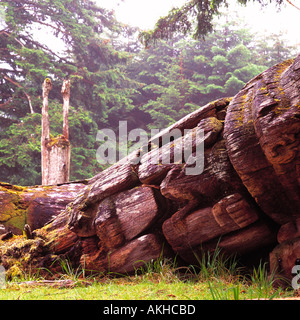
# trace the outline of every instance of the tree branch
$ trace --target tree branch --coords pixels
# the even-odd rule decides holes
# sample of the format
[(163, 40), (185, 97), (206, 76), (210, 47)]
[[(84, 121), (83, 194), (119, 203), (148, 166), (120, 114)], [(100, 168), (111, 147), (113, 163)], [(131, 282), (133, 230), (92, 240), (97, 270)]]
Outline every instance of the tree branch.
[(300, 8), (298, 7), (289, 0), (286, 0), (287, 2), (298, 10), (300, 11)]
[(76, 64), (70, 61), (66, 58), (62, 57), (50, 49), (46, 46), (45, 46), (38, 42), (32, 39), (28, 39), (27, 37), (22, 36), (22, 38), (27, 40), (31, 42), (33, 44), (37, 46), (37, 47), (49, 52), (51, 55), (55, 56), (59, 59), (66, 62), (71, 65), (76, 66)]
[(24, 87), (17, 82), (8, 77), (9, 76), (4, 75), (4, 79), (5, 79), (18, 87), (22, 89), (23, 89), (23, 91), (28, 101), (29, 106), (30, 110), (30, 113), (33, 114), (35, 113), (32, 106), (31, 99), (31, 98), (24, 89)]
[(5, 103), (0, 104), (0, 108), (2, 108), (6, 106), (12, 102), (13, 98), (11, 97), (7, 100), (9, 101), (3, 102)]

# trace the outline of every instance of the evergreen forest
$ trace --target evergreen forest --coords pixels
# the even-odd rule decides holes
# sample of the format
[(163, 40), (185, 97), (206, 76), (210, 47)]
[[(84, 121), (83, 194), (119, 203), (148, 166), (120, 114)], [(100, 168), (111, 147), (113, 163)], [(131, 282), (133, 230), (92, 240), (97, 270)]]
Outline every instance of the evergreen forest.
[(202, 38), (196, 39), (189, 33), (175, 33), (172, 38), (145, 45), (141, 40), (141, 30), (134, 26), (126, 25), (117, 21), (113, 12), (98, 6), (91, 0), (53, 0), (27, 1), (11, 0), (0, 2), (0, 181), (21, 185), (32, 185), (41, 184), (41, 123), (42, 85), (45, 78), (50, 78), (54, 86), (49, 96), (49, 106), (51, 133), (56, 136), (62, 132), (62, 99), (60, 90), (64, 79), (71, 79), (71, 90), (69, 119), (71, 150), (71, 180), (91, 178), (105, 167), (97, 162), (95, 153), (100, 143), (95, 140), (99, 129), (110, 128), (117, 132), (120, 121), (127, 121), (128, 129), (141, 128), (148, 131), (152, 128), (162, 129), (209, 102), (219, 98), (233, 96), (251, 79), (272, 65), (295, 56), (295, 48), (289, 45), (283, 34), (255, 34), (239, 19), (238, 14), (223, 9), (222, 14), (213, 20), (213, 31)]

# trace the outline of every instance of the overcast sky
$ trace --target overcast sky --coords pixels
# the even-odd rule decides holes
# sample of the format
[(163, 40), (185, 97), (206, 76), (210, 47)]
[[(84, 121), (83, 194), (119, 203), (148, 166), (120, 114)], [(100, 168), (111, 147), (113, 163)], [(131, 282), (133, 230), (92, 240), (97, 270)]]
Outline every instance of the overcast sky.
[[(285, 1), (286, 5), (278, 12), (274, 5), (269, 5), (263, 10), (259, 4), (254, 4), (251, 2), (246, 6), (237, 5), (237, 0), (227, 0), (233, 10), (237, 10), (240, 16), (249, 26), (252, 30), (261, 34), (280, 33), (285, 33), (287, 38), (294, 44), (298, 44), (298, 50), (300, 53), (300, 11)], [(149, 29), (153, 28), (156, 22), (160, 17), (165, 15), (174, 7), (179, 7), (188, 1), (186, 0), (95, 0), (100, 7), (104, 7), (115, 10), (116, 18), (120, 21), (133, 26), (137, 26), (143, 29)], [(50, 35), (40, 34), (40, 41), (47, 39), (47, 44), (54, 42), (57, 47), (58, 45), (57, 39)], [(300, 0), (289, 0), (293, 3), (300, 8)], [(0, 14), (1, 19), (1, 11)]]
[[(257, 32), (266, 33), (277, 33), (282, 32), (286, 33), (290, 40), (294, 43), (300, 43), (300, 11), (295, 8), (286, 1), (286, 6), (283, 6), (280, 12), (278, 12), (274, 5), (268, 5), (264, 10), (258, 4), (254, 4), (251, 2), (245, 7), (236, 4), (237, 0), (227, 0), (233, 8), (237, 9), (247, 24)], [(130, 24), (134, 26), (138, 26), (143, 29), (149, 29), (153, 28), (158, 18), (167, 14), (172, 7), (177, 7), (187, 2), (187, 0), (104, 0), (95, 0), (99, 5), (107, 8), (114, 9), (118, 20), (125, 23)], [(291, 0), (296, 6), (300, 7), (300, 0)]]

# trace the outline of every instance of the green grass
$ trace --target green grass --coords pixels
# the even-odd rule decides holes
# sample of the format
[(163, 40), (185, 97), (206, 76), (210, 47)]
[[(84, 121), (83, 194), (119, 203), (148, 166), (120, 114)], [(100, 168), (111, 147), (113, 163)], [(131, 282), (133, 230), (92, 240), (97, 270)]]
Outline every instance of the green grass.
[(0, 290), (0, 299), (10, 300), (14, 299), (37, 300), (45, 299), (49, 300), (53, 299), (65, 300), (69, 299), (76, 300), (94, 299), (103, 300), (214, 300), (270, 299), (294, 296), (294, 291), (280, 288), (273, 288), (274, 278), (267, 275), (267, 265), (261, 263), (249, 273), (239, 266), (236, 259), (224, 257), (218, 249), (212, 254), (207, 254), (199, 260), (196, 266), (178, 267), (176, 261), (161, 258), (145, 265), (137, 270), (134, 275), (129, 276), (110, 274), (91, 274), (82, 268), (72, 269), (68, 261), (61, 261), (62, 272), (54, 277), (60, 280), (67, 279), (72, 280), (73, 286), (69, 288), (59, 288), (35, 285), (30, 286), (23, 282), (31, 280), (37, 281), (44, 280), (38, 275), (26, 274), (22, 277), (16, 278), (8, 282), (5, 289)]

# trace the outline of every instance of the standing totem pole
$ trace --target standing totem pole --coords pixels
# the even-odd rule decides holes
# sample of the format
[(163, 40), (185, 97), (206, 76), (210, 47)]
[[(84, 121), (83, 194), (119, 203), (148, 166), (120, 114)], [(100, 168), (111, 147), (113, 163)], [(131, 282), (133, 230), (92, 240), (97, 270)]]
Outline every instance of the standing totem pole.
[(52, 88), (52, 84), (50, 79), (46, 78), (43, 84), (43, 96), (42, 119), (41, 153), (42, 161), (42, 185), (55, 185), (64, 183), (69, 181), (70, 161), (70, 153), (71, 149), (69, 139), (68, 117), (70, 93), (70, 80), (65, 80), (63, 83), (61, 92), (63, 97), (63, 134), (56, 137), (50, 137), (50, 127), (48, 109), (48, 96)]

